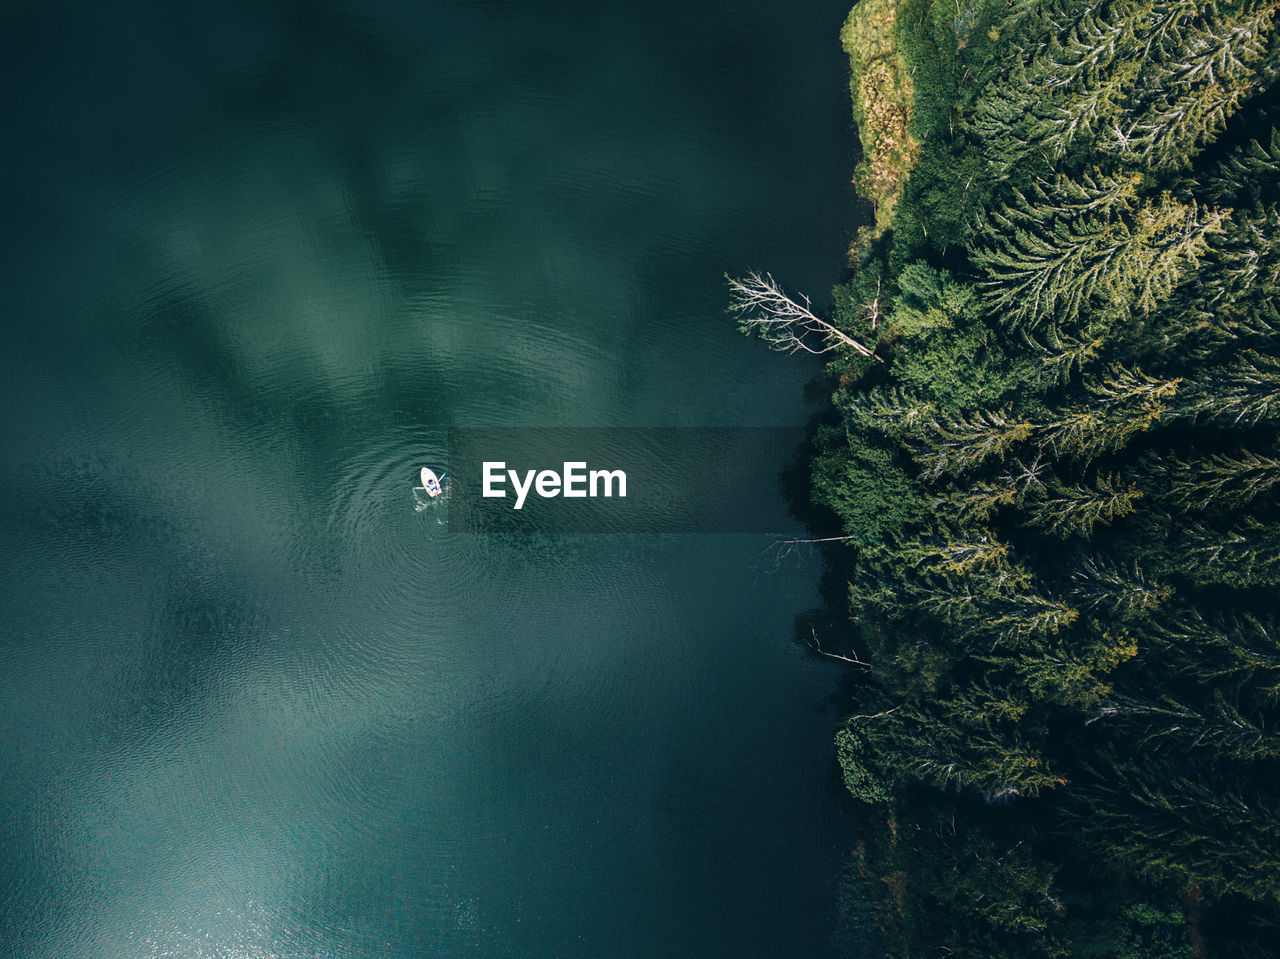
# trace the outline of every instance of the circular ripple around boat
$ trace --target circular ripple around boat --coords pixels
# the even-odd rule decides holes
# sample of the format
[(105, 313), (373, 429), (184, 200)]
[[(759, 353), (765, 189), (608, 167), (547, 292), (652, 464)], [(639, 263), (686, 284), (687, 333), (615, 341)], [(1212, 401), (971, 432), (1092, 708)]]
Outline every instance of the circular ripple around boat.
[(467, 583), (458, 581), (456, 573), (469, 565), (452, 561), (466, 559), (466, 537), (448, 535), (448, 493), (422, 507), (422, 494), (413, 493), (422, 465), (440, 466), (448, 459), (443, 442), (425, 443), (419, 433), (408, 429), (396, 429), (378, 443), (367, 446), (338, 470), (328, 515), (329, 532), (339, 540), (336, 546), (349, 575), (380, 571), (369, 583), (375, 588), (399, 581), (427, 586), (438, 581), (439, 570), (448, 569), (455, 574), (448, 583), (454, 595), (466, 595)]

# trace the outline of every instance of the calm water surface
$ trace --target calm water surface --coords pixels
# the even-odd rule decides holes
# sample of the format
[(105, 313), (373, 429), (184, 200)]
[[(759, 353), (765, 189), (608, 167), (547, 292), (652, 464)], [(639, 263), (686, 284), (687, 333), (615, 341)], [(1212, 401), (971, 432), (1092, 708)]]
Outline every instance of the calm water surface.
[(829, 696), (841, 673), (792, 642), (794, 615), (818, 603), (814, 565), (773, 568), (762, 536), (588, 536), (503, 539), (449, 534), (432, 511), (415, 512), (410, 489), (418, 464), (442, 460), (448, 426), (781, 426), (805, 422), (812, 365), (777, 357), (736, 335), (724, 313), (723, 272), (767, 267), (793, 287), (821, 293), (836, 279), (852, 213), (845, 77), (836, 36), (847, 2), (418, 2), (66, 5), (55, 2), (6, 11), (3, 291), (0, 325), (0, 956), (17, 959), (508, 956), (822, 956), (834, 924), (836, 880), (850, 838), (832, 785)]

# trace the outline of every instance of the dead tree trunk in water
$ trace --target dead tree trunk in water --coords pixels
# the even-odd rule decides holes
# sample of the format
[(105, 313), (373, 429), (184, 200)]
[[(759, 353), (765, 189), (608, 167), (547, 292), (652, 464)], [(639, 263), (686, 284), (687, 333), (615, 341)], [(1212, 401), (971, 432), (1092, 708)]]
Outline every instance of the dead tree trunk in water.
[(802, 303), (793, 299), (784, 292), (770, 274), (752, 271), (741, 279), (727, 277), (731, 293), (730, 310), (738, 315), (741, 332), (759, 334), (771, 347), (785, 353), (803, 351), (813, 354), (821, 354), (847, 346), (862, 355), (883, 362), (871, 349), (814, 313), (808, 297), (801, 295)]

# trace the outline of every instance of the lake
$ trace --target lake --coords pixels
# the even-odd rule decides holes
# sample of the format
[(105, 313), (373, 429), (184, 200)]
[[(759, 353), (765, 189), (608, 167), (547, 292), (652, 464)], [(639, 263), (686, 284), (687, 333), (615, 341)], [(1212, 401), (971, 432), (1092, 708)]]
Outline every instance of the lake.
[[(819, 605), (817, 559), (779, 563), (768, 535), (618, 533), (506, 536), (455, 533), (411, 493), (420, 465), (447, 462), (450, 427), (802, 427), (823, 401), (816, 361), (776, 355), (735, 333), (722, 275), (759, 267), (822, 303), (840, 274), (854, 216), (848, 80), (838, 41), (843, 3), (401, 2), (92, 6), (52, 3), (7, 11), (3, 63), (8, 88), (0, 424), (0, 765), (0, 956), (22, 959), (193, 957), (765, 957), (826, 955), (836, 922), (838, 878), (854, 838), (834, 771), (830, 700), (844, 673), (797, 642), (796, 616)], [(768, 515), (785, 508), (771, 462), (751, 496)]]

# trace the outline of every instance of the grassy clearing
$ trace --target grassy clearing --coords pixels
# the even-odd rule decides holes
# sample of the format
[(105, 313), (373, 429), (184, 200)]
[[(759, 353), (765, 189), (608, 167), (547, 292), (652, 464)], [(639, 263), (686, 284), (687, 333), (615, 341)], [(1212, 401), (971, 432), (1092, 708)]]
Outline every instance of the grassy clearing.
[(910, 133), (915, 86), (897, 42), (895, 30), (901, 4), (899, 0), (862, 0), (852, 10), (841, 31), (842, 45), (850, 59), (853, 110), (863, 148), (863, 156), (855, 172), (854, 181), (861, 195), (875, 205), (875, 221), (872, 234), (863, 239), (868, 242), (881, 235), (891, 226), (896, 206), (904, 185), (919, 157), (921, 143)]

